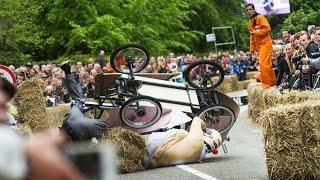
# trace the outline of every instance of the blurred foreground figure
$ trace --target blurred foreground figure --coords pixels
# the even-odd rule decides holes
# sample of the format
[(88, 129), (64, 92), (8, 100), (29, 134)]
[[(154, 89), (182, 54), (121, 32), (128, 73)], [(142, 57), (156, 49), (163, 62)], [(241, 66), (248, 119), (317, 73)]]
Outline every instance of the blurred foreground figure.
[(61, 148), (66, 142), (64, 136), (50, 135), (37, 135), (29, 137), (22, 137), (14, 130), (9, 126), (7, 117), (7, 104), (14, 95), (16, 91), (16, 88), (4, 78), (0, 77), (0, 180), (7, 180), (29, 179), (38, 180), (44, 179), (49, 180), (58, 180), (62, 179), (73, 180), (82, 179), (80, 174), (68, 161), (61, 152)]

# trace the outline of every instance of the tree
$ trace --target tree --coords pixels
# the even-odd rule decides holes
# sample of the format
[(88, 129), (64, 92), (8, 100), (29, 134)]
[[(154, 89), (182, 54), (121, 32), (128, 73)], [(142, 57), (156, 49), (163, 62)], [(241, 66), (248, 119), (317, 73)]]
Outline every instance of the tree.
[(275, 15), (271, 17), (271, 23), (273, 26), (275, 30), (275, 32), (280, 32), (280, 29), (283, 28), (291, 30), (294, 33), (302, 30), (306, 30), (308, 25), (320, 25), (320, 10), (319, 12), (320, 6), (320, 1), (311, 1), (295, 0), (291, 0), (290, 5), (291, 13), (287, 15)]

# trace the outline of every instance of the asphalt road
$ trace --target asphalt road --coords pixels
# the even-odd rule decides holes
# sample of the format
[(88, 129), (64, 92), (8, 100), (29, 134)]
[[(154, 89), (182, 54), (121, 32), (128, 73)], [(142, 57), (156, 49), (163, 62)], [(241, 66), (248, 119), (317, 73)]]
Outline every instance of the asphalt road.
[(135, 173), (118, 175), (118, 179), (129, 180), (133, 180), (137, 179), (140, 180), (145, 179), (158, 180), (174, 180), (181, 179), (185, 180), (200, 179), (205, 179), (238, 180), (258, 180), (267, 179), (267, 167), (266, 167), (261, 128), (257, 125), (250, 122), (247, 111), (247, 106), (242, 106), (241, 109), (240, 115), (234, 126), (229, 133), (231, 140), (226, 142), (228, 149), (228, 153), (223, 153), (223, 149), (219, 149), (219, 154), (214, 156), (208, 156), (203, 163), (192, 164), (154, 169)]

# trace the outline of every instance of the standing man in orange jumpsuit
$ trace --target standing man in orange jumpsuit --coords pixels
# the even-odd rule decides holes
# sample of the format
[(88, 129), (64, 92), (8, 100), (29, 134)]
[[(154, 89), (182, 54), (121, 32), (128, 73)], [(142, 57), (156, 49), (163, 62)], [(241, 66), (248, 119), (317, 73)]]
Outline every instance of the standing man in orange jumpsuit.
[(259, 60), (261, 76), (262, 86), (263, 88), (267, 88), (275, 86), (276, 77), (272, 67), (271, 52), (272, 54), (272, 40), (270, 36), (271, 28), (266, 18), (262, 15), (258, 14), (255, 10), (254, 4), (250, 3), (248, 3), (245, 7), (247, 12), (250, 17), (249, 23), (248, 26), (250, 34), (250, 52), (253, 53), (258, 52), (259, 56)]

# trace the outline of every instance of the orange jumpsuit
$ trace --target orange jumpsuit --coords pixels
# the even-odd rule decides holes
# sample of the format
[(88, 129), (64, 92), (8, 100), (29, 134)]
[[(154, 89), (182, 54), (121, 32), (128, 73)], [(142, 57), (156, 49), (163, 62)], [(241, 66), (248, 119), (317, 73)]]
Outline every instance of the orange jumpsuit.
[[(114, 63), (115, 63), (115, 66), (122, 67), (120, 66), (124, 66), (126, 65), (125, 58), (125, 57), (121, 55), (122, 56), (117, 57)], [(110, 62), (107, 64), (107, 68), (106, 69), (108, 73), (115, 73), (115, 71), (112, 67), (110, 63)]]
[[(250, 38), (250, 52), (258, 52), (259, 56), (259, 60), (261, 75), (262, 86), (265, 88), (271, 87), (275, 85), (276, 79), (275, 73), (272, 67), (272, 61), (271, 57), (272, 49), (272, 40), (270, 36), (271, 28), (266, 18), (262, 15), (258, 15), (253, 18), (250, 19), (248, 25), (249, 31), (251, 31)], [(254, 26), (254, 18), (256, 22)]]

